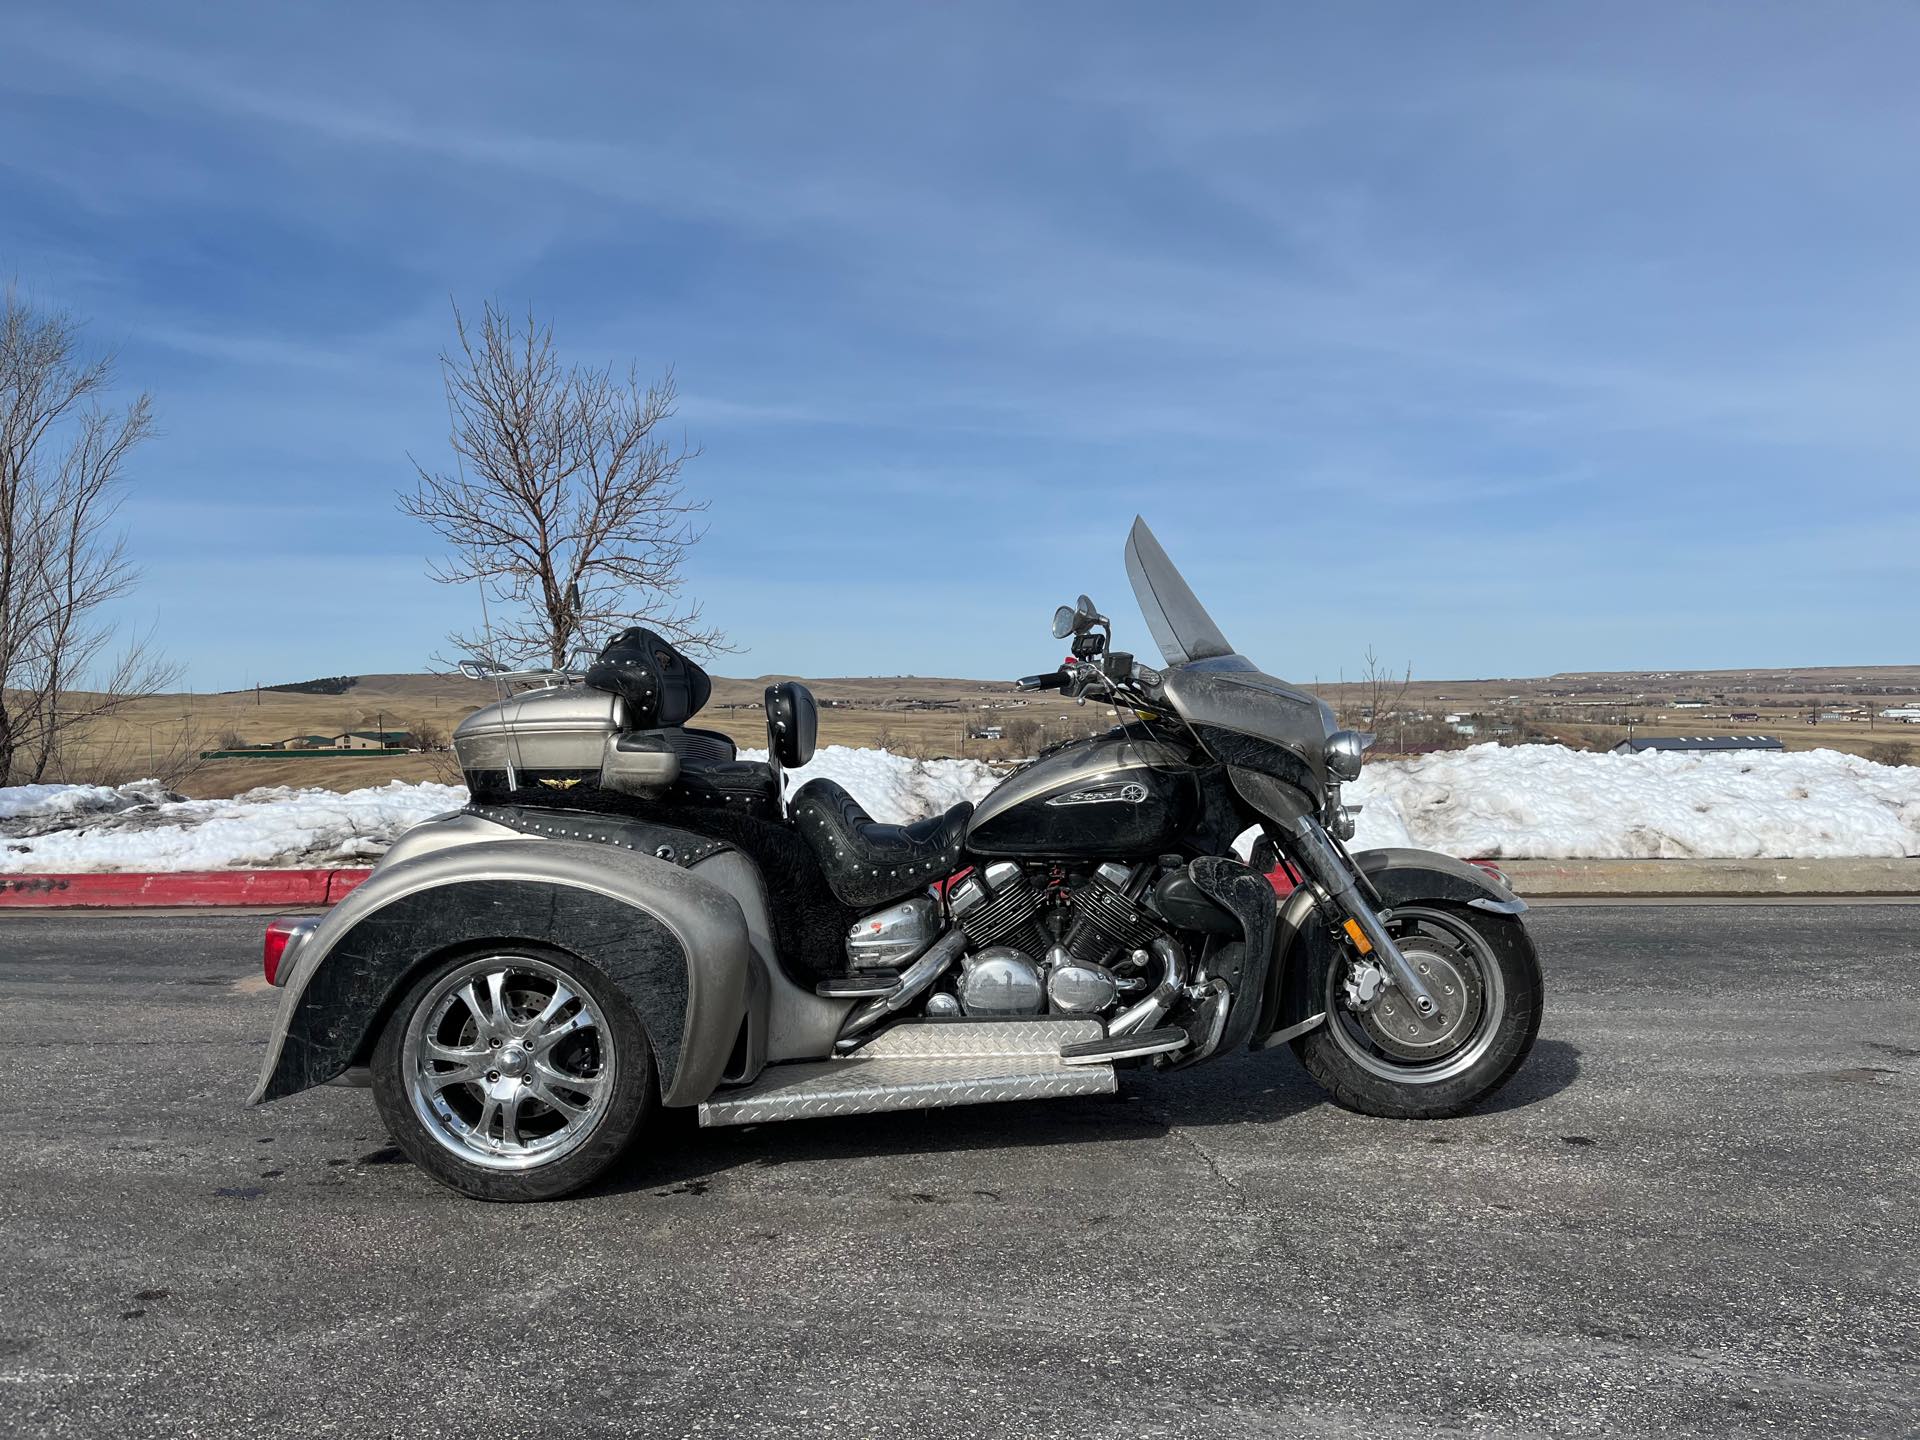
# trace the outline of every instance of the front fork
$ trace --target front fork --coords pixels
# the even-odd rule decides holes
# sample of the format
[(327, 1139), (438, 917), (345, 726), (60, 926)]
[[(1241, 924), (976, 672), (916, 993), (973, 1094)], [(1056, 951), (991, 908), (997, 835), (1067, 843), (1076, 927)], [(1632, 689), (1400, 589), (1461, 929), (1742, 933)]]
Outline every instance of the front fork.
[(1433, 995), (1396, 944), (1369, 898), (1363, 894), (1351, 863), (1314, 815), (1300, 814), (1289, 818), (1285, 826), (1290, 854), (1309, 879), (1325, 891), (1329, 899), (1347, 918), (1342, 928), (1363, 956), (1375, 953), (1389, 978), (1422, 1017), (1432, 1017), (1439, 1007)]

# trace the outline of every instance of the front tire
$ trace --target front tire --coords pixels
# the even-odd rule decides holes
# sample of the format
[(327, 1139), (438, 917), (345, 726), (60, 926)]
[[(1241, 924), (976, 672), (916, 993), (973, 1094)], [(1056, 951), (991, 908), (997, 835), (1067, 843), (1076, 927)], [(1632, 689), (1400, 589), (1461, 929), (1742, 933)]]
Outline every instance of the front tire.
[(391, 1135), (417, 1166), (462, 1194), (487, 1201), (534, 1201), (558, 1198), (586, 1186), (609, 1167), (646, 1123), (656, 1102), (653, 1060), (643, 1026), (626, 996), (598, 969), (561, 950), (500, 942), (432, 964), (396, 1006), (375, 1048), (372, 1067), (374, 1096)]
[(1384, 1118), (1435, 1119), (1460, 1114), (1504, 1086), (1530, 1053), (1542, 1018), (1543, 982), (1536, 951), (1520, 919), (1450, 902), (1397, 906), (1388, 928), (1443, 1002), (1434, 1022), (1422, 1022), (1390, 987), (1361, 1011), (1352, 1006), (1347, 983), (1353, 955), (1342, 946), (1328, 966), (1323, 997), (1327, 1022), (1291, 1043), (1296, 1055), (1315, 1080), (1344, 1108)]

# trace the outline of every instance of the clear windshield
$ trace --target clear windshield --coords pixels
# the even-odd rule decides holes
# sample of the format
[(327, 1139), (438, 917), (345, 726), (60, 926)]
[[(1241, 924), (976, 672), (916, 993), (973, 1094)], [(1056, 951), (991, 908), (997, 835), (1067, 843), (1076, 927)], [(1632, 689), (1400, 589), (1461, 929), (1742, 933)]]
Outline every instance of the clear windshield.
[(1144, 618), (1167, 666), (1175, 667), (1236, 653), (1176, 568), (1144, 521), (1136, 516), (1125, 549), (1125, 565)]

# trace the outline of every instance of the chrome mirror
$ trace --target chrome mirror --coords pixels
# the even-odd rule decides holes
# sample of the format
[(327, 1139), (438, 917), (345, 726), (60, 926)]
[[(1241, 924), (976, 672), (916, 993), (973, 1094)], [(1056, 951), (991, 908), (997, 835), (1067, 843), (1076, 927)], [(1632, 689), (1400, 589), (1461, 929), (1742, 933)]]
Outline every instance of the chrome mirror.
[(1054, 638), (1066, 638), (1074, 633), (1078, 627), (1079, 613), (1072, 607), (1062, 605), (1056, 610), (1053, 622), (1052, 631)]

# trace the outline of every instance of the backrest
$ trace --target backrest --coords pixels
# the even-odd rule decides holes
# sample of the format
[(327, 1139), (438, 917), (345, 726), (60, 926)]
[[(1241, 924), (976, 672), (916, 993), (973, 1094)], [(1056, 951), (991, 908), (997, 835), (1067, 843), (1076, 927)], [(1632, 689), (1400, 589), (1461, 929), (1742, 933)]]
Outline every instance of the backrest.
[(796, 681), (783, 681), (768, 687), (764, 695), (770, 754), (781, 769), (802, 767), (812, 759), (816, 745), (818, 721), (817, 703), (807, 688)]
[(627, 703), (633, 728), (644, 730), (681, 726), (704, 706), (711, 693), (711, 682), (705, 671), (656, 633), (643, 627), (631, 627), (614, 636), (584, 676), (588, 686), (620, 696)]

